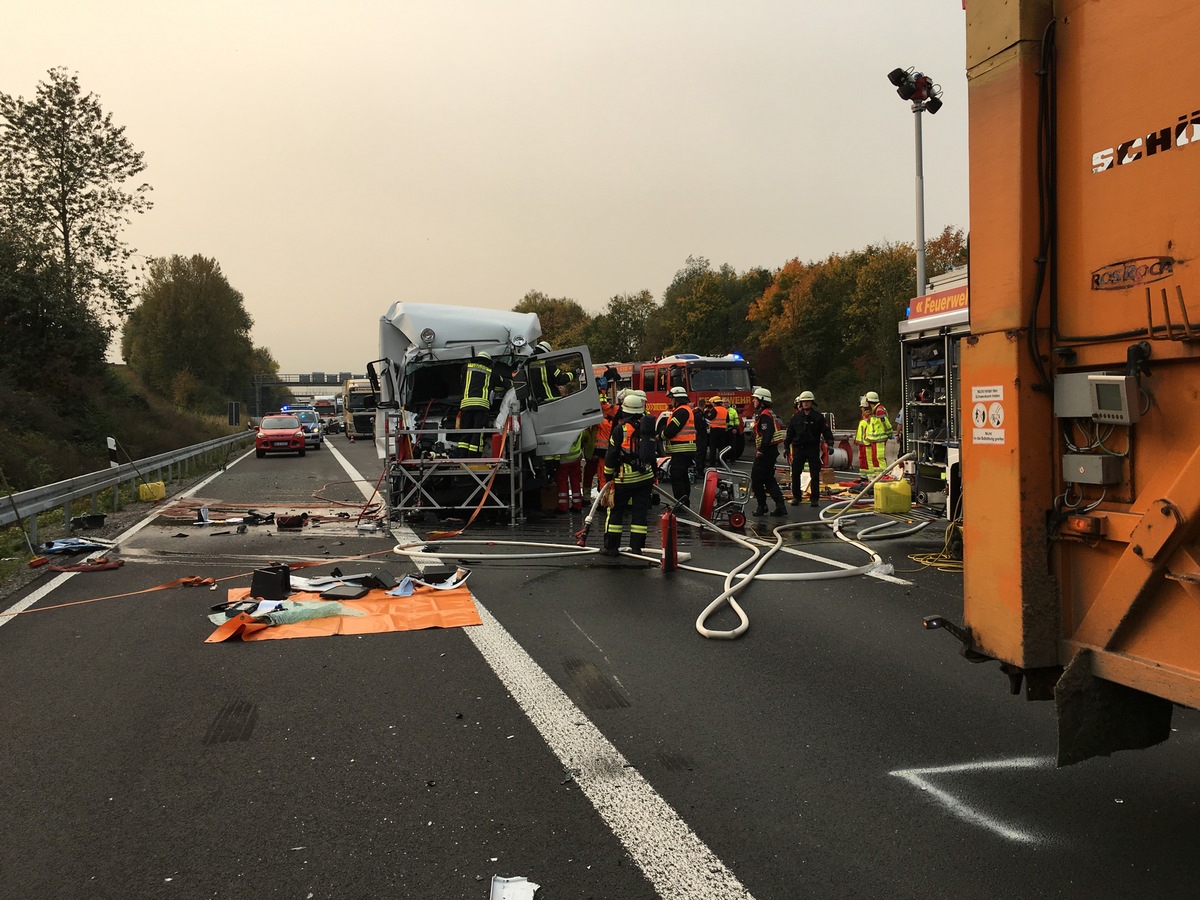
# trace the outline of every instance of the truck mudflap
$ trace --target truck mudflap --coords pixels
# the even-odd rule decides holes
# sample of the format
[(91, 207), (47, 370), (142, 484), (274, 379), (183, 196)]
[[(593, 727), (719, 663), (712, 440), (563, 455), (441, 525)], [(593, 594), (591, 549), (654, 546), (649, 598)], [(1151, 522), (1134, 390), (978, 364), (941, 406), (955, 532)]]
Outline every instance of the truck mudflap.
[(1173, 706), (1171, 701), (1096, 676), (1092, 670), (1092, 651), (1082, 648), (1076, 654), (1055, 686), (1058, 732), (1057, 766), (1062, 768), (1096, 756), (1108, 756), (1119, 750), (1144, 749), (1164, 741), (1169, 737)]

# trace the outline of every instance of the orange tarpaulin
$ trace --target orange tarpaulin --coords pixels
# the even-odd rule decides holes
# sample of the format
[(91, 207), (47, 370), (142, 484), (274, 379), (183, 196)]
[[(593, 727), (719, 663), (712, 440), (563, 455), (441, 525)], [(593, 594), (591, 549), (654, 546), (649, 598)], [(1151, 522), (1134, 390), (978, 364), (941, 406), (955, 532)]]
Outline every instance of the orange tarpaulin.
[[(362, 616), (333, 616), (294, 623), (269, 626), (255, 621), (243, 614), (218, 627), (205, 642), (219, 642), (235, 637), (248, 641), (338, 635), (353, 635), (437, 628), (447, 628), (482, 624), (471, 593), (465, 586), (442, 590), (418, 585), (410, 597), (394, 597), (379, 589), (371, 590), (359, 600), (340, 601), (349, 607), (367, 614)], [(249, 596), (249, 588), (238, 588), (228, 591), (229, 601), (243, 600)], [(299, 602), (320, 600), (319, 594), (298, 592), (287, 599)]]

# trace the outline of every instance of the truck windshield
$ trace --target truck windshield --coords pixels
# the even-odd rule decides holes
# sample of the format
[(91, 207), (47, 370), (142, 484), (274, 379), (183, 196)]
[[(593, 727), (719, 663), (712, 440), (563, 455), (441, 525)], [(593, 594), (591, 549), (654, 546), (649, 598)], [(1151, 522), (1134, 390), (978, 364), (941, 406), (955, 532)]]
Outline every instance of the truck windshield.
[(351, 392), (347, 398), (349, 405), (351, 411), (358, 411), (373, 410), (375, 407), (375, 396), (371, 391), (361, 393), (357, 392)]
[(749, 391), (752, 387), (748, 368), (743, 366), (693, 366), (689, 368), (690, 391), (702, 394), (724, 391)]

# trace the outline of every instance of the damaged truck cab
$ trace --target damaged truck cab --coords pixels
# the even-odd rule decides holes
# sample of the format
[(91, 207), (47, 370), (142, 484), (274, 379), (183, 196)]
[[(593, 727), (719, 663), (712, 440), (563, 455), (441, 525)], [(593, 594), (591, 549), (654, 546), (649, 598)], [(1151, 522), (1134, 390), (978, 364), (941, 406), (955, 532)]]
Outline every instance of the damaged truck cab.
[[(536, 314), (435, 304), (395, 302), (380, 320), (379, 358), (368, 365), (368, 376), (378, 397), (375, 433), (378, 455), (386, 460), (392, 518), (401, 518), (415, 512), (447, 514), (452, 510), (490, 509), (520, 516), (522, 495), (534, 486), (543, 469), (541, 461), (567, 452), (581, 432), (602, 420), (589, 350), (582, 346), (546, 353), (536, 349), (542, 333)], [(467, 363), (485, 353), (490, 357), (492, 370), (490, 404), (481, 457), (463, 458), (456, 453), (459, 431), (458, 418)], [(540, 365), (561, 373), (559, 394), (548, 398), (535, 391), (531, 370)]]

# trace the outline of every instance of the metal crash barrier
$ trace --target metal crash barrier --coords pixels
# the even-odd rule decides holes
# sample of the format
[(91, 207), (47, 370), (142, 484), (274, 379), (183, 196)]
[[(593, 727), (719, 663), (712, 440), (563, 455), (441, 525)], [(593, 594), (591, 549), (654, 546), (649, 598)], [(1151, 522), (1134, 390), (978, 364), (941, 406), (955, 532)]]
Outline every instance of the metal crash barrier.
[[(445, 449), (447, 432), (443, 429), (402, 430), (397, 436), (398, 447), (412, 447), (412, 458), (398, 459), (393, 455), (388, 465), (387, 494), (390, 520), (407, 520), (430, 514), (444, 517), (456, 512), (470, 513), (478, 508), (481, 513), (503, 513), (514, 523), (521, 508), (522, 471), (515, 441), (506, 441), (501, 455), (472, 458), (452, 458)], [(485, 443), (495, 454), (497, 429), (481, 429)]]

